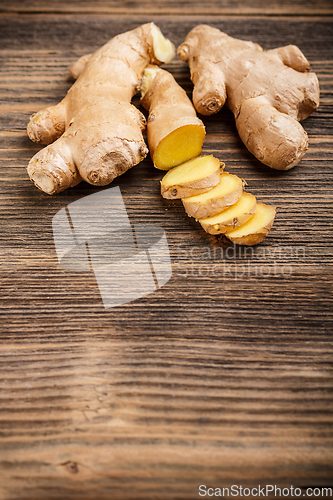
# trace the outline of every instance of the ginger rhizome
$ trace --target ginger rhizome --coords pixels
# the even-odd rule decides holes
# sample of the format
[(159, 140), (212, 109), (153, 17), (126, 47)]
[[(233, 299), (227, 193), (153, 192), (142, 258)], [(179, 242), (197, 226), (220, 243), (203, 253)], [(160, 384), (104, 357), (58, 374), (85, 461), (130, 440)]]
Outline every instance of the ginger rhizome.
[(147, 124), (147, 137), (150, 154), (155, 167), (163, 170), (167, 170), (200, 155), (205, 136), (205, 126), (197, 116), (191, 100), (169, 72), (154, 66), (148, 66), (145, 70), (141, 86), (141, 103), (149, 113)]
[(109, 184), (113, 179), (141, 161), (148, 153), (142, 134), (146, 124), (144, 116), (131, 102), (132, 97), (139, 91), (144, 70), (147, 65), (168, 62), (174, 57), (175, 51), (173, 44), (163, 36), (158, 27), (153, 23), (147, 23), (131, 31), (116, 36), (95, 52), (81, 57), (70, 69), (71, 75), (78, 79), (69, 90), (66, 96), (58, 105), (47, 108), (33, 115), (27, 128), (28, 135), (33, 141), (49, 145), (37, 153), (31, 160), (28, 166), (28, 174), (38, 188), (49, 194), (54, 194), (76, 185), (82, 180), (95, 185), (101, 186)]
[(308, 136), (299, 122), (307, 117), (316, 110), (319, 104), (319, 84), (315, 73), (309, 71), (310, 65), (300, 49), (293, 45), (265, 51), (258, 44), (233, 38), (215, 28), (205, 25), (199, 25), (191, 30), (182, 44), (178, 48), (178, 56), (189, 65), (194, 86), (193, 93), (193, 102), (197, 111), (204, 115), (210, 115), (219, 111), (225, 102), (234, 114), (238, 132), (245, 145), (258, 160), (272, 168), (280, 170), (288, 170), (300, 162), (308, 147)]
[(185, 209), (188, 215), (198, 220), (204, 230), (213, 235), (224, 235), (232, 242), (244, 245), (255, 245), (261, 242), (267, 235), (272, 227), (276, 211), (275, 207), (256, 202), (256, 197), (249, 193), (244, 191), (245, 181), (236, 176), (224, 171), (224, 164), (211, 155), (206, 155), (191, 160), (168, 171), (161, 181), (161, 193), (164, 198), (172, 199), (181, 198)]

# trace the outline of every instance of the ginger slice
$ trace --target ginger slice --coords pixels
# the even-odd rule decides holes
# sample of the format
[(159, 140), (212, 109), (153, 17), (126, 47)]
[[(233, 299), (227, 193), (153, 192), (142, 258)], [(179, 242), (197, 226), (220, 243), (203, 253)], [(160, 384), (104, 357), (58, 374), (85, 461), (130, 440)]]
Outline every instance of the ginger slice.
[(171, 169), (165, 174), (161, 181), (161, 193), (164, 198), (170, 199), (185, 198), (190, 196), (208, 191), (219, 183), (220, 177), (220, 161), (211, 155), (206, 155), (195, 158)]
[(220, 173), (220, 180), (219, 184), (207, 192), (199, 195), (183, 198), (182, 201), (187, 214), (198, 219), (207, 218), (215, 215), (221, 212), (237, 202), (241, 197), (243, 190), (243, 181), (237, 176), (224, 172)]
[(215, 216), (198, 220), (205, 231), (211, 234), (225, 234), (237, 227), (242, 225), (249, 220), (256, 211), (256, 198), (251, 193), (243, 192), (239, 200), (233, 205)]
[(197, 117), (192, 102), (170, 73), (155, 66), (150, 65), (145, 69), (141, 84), (141, 103), (149, 112), (147, 123), (147, 138), (151, 157), (156, 168), (163, 170), (168, 170), (200, 155), (205, 137), (205, 128), (203, 122)]
[(273, 224), (276, 212), (276, 207), (271, 206), (261, 203), (257, 203), (257, 208), (255, 214), (243, 225), (231, 231), (226, 234), (227, 238), (234, 243), (244, 245), (248, 245), (250, 246), (259, 244), (265, 239)]

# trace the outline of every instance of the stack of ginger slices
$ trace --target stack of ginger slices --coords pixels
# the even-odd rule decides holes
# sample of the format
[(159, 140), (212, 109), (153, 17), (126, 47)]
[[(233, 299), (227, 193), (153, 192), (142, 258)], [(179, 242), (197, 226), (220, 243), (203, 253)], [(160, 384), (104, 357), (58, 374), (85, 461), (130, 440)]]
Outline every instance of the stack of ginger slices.
[(224, 164), (211, 155), (197, 157), (169, 170), (161, 181), (161, 193), (164, 198), (171, 199), (181, 199), (188, 215), (197, 219), (205, 231), (214, 235), (223, 234), (233, 243), (243, 245), (256, 245), (263, 241), (272, 227), (276, 211), (275, 207), (257, 202), (255, 196), (243, 190), (245, 182), (237, 176), (223, 171)]

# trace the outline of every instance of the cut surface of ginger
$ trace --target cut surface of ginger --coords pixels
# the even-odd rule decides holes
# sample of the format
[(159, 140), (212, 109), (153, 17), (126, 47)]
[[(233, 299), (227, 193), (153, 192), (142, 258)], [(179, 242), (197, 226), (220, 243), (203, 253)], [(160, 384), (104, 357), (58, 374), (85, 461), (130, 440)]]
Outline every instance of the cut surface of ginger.
[(201, 219), (198, 220), (205, 231), (211, 234), (225, 234), (248, 221), (256, 211), (256, 198), (251, 193), (243, 192), (239, 200), (233, 205), (215, 216)]
[(156, 74), (159, 70), (159, 67), (155, 65), (149, 65), (145, 68), (141, 82), (140, 90), (141, 94), (141, 97), (144, 97), (147, 92), (152, 81)]
[(230, 174), (226, 172), (221, 172), (220, 176), (220, 180), (217, 186), (202, 194), (181, 199), (188, 215), (199, 219), (211, 217), (221, 212), (237, 202), (241, 197), (243, 190), (243, 181), (238, 176)]
[(245, 245), (255, 245), (260, 243), (267, 235), (273, 224), (276, 212), (276, 207), (271, 206), (261, 203), (257, 203), (257, 208), (255, 214), (245, 223), (241, 226), (227, 233), (226, 236), (234, 243)]
[(173, 44), (170, 40), (165, 38), (159, 28), (153, 23), (151, 23), (151, 32), (153, 40), (153, 48), (156, 59), (162, 63), (167, 63), (171, 61), (175, 55), (175, 48)]
[(206, 155), (195, 158), (171, 169), (164, 176), (161, 181), (161, 193), (164, 198), (172, 199), (183, 198), (202, 193), (207, 191), (218, 184), (220, 179), (220, 168), (221, 162), (216, 158), (211, 155)]
[(153, 162), (155, 167), (162, 170), (166, 170), (186, 162), (191, 159), (197, 157), (201, 154), (203, 144), (205, 137), (205, 128), (201, 125), (189, 124), (178, 128), (162, 139), (156, 148), (153, 155)]

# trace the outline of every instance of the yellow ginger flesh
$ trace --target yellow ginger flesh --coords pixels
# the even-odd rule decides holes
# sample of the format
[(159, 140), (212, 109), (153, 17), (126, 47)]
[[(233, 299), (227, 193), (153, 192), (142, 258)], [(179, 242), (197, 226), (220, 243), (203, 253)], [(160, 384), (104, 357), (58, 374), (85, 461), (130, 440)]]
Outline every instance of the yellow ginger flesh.
[[(223, 234), (233, 243), (243, 245), (255, 245), (259, 243), (267, 236), (274, 222), (276, 208), (262, 203), (258, 203), (254, 195), (243, 191), (245, 182), (238, 176), (223, 172), (224, 164), (211, 155), (199, 157), (171, 169), (163, 178), (161, 182), (161, 193), (166, 198), (180, 198), (188, 215), (196, 218), (206, 232), (214, 235)], [(202, 186), (203, 181), (206, 189), (200, 194), (192, 194), (198, 189), (198, 185)], [(215, 185), (208, 187), (213, 177)]]
[(205, 129), (200, 125), (185, 125), (172, 132), (161, 141), (154, 152), (153, 161), (156, 168), (163, 170), (167, 170), (173, 167), (181, 164), (200, 155), (205, 136)]
[(207, 156), (200, 156), (173, 168), (166, 173), (161, 182), (161, 192), (163, 197), (168, 198), (181, 198), (205, 192), (217, 185), (220, 179), (220, 161), (211, 155)]
[(220, 180), (219, 184), (207, 192), (201, 194), (181, 199), (188, 215), (196, 218), (197, 219), (210, 217), (218, 213), (236, 203), (241, 197), (243, 190), (243, 182), (238, 176), (230, 174), (226, 172), (222, 172), (220, 175)]
[(145, 69), (141, 84), (141, 103), (149, 112), (147, 124), (147, 137), (151, 157), (156, 168), (163, 170), (168, 170), (200, 155), (205, 136), (205, 128), (203, 123), (197, 116), (191, 100), (169, 72), (161, 69), (156, 66), (150, 65)]
[(150, 23), (151, 25), (151, 34), (153, 39), (153, 43), (154, 55), (157, 60), (163, 63), (169, 62), (170, 60), (174, 58), (175, 54), (175, 48), (173, 44), (169, 39), (165, 38), (158, 27), (154, 23)]
[(262, 203), (257, 203), (256, 212), (248, 221), (241, 226), (231, 231), (226, 234), (227, 238), (233, 242), (238, 244), (249, 245), (255, 245), (261, 242), (267, 235), (273, 224), (274, 218), (275, 218), (276, 208)]

